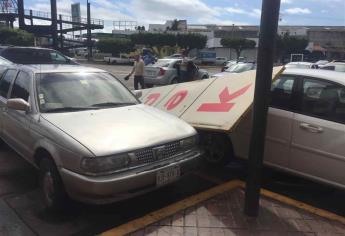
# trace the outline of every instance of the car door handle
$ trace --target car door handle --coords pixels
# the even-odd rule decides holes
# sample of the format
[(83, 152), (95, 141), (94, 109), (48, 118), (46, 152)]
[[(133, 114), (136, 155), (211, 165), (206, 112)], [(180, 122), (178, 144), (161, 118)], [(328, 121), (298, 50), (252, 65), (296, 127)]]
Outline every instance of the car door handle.
[(323, 128), (316, 126), (306, 123), (301, 123), (300, 126), (300, 128), (308, 131), (314, 133), (319, 133), (323, 132)]

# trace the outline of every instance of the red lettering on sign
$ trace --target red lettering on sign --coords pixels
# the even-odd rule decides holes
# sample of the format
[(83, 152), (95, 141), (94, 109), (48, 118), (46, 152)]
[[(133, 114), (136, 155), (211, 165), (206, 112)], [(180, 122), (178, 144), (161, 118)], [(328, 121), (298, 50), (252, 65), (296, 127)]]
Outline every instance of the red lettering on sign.
[(167, 102), (164, 106), (165, 106), (167, 110), (171, 110), (175, 108), (178, 105), (184, 100), (188, 93), (188, 91), (186, 90), (182, 90), (178, 92), (173, 95)]
[(153, 93), (151, 94), (147, 97), (147, 101), (146, 99), (145, 104), (150, 106), (156, 102), (160, 96), (160, 93)]
[(242, 95), (250, 88), (252, 84), (250, 84), (233, 93), (229, 93), (228, 87), (225, 87), (221, 93), (220, 92), (219, 97), (220, 103), (205, 103), (200, 106), (197, 110), (197, 111), (204, 112), (227, 112), (231, 110), (235, 104), (236, 103), (227, 103), (230, 101)]

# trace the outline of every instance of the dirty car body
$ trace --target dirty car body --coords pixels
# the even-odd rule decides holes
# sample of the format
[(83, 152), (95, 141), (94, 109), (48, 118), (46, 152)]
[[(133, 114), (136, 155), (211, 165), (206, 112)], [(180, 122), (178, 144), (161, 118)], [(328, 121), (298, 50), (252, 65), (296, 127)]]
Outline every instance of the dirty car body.
[(79, 66), (63, 65), (33, 65), (31, 66), (17, 66), (9, 69), (5, 72), (0, 81), (0, 137), (4, 141), (29, 162), (37, 167), (41, 167), (42, 159), (49, 158), (55, 165), (64, 190), (68, 196), (80, 201), (91, 203), (107, 203), (135, 196), (175, 181), (194, 167), (201, 153), (197, 146), (197, 134), (193, 127), (181, 120), (171, 115), (140, 103), (134, 95), (112, 75), (102, 70)]

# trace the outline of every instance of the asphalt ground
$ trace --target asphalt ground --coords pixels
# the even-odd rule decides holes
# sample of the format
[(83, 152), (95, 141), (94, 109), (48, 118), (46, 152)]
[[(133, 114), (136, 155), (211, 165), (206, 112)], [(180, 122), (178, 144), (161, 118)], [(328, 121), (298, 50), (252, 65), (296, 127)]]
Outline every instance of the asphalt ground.
[[(123, 79), (124, 77), (130, 73), (133, 67), (134, 66), (126, 65), (109, 65), (105, 63), (98, 63), (100, 62), (94, 63), (89, 63), (85, 61), (81, 61), (80, 63), (85, 66), (91, 67), (95, 67), (109, 72), (119, 79), (130, 89), (134, 89), (134, 85), (133, 76), (128, 80), (127, 81)], [(221, 72), (221, 67), (201, 67), (203, 66), (199, 67), (208, 71), (210, 75), (216, 74)]]
[[(0, 235), (94, 235), (115, 227), (178, 201), (206, 190), (228, 180), (237, 179), (246, 180), (246, 164), (240, 161), (221, 168), (212, 168), (207, 165), (202, 165), (192, 174), (183, 178), (178, 182), (142, 196), (112, 204), (97, 206), (75, 203), (69, 205), (67, 211), (58, 215), (50, 214), (44, 210), (38, 186), (36, 170), (6, 145), (0, 145)], [(266, 168), (263, 168), (263, 187), (267, 189), (314, 206), (337, 214), (345, 217), (345, 192), (326, 186)], [(97, 65), (92, 65), (107, 70), (117, 76), (129, 74), (130, 66)], [(128, 87), (131, 88), (130, 81)]]

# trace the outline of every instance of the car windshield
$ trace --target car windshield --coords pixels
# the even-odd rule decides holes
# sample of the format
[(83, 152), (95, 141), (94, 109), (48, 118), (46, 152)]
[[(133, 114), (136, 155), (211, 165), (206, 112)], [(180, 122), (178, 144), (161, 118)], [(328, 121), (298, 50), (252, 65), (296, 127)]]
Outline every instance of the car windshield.
[(138, 104), (138, 100), (115, 78), (111, 75), (107, 73), (42, 73), (36, 75), (38, 100), (39, 107), (41, 112), (53, 112), (74, 111), (92, 109), (99, 109), (115, 107), (127, 105)]
[(156, 67), (168, 67), (171, 63), (175, 61), (176, 60), (166, 60), (166, 59), (164, 60), (160, 59), (162, 60), (158, 60), (154, 65)]
[(224, 71), (234, 73), (239, 73), (250, 70), (254, 67), (253, 66), (252, 64), (233, 64), (235, 65), (231, 65), (227, 70)]

